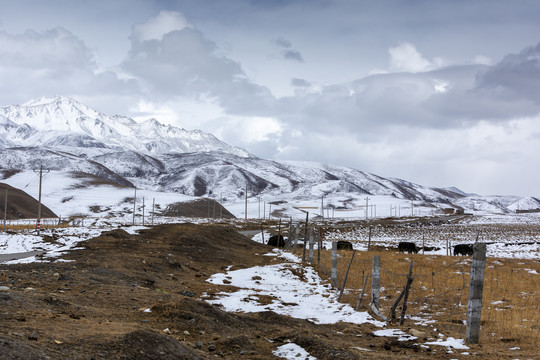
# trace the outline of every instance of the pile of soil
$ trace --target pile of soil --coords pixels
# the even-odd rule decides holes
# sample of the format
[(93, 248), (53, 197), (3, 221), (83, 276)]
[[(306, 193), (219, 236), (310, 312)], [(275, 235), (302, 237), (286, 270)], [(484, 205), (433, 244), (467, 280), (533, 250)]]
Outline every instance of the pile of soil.
[[(0, 215), (3, 219), (5, 209), (6, 191), (7, 188), (7, 219), (14, 219), (37, 218), (39, 202), (25, 192), (4, 183), (0, 183)], [(41, 218), (57, 218), (57, 215), (43, 204), (41, 204)]]
[(163, 216), (174, 217), (188, 217), (211, 218), (234, 218), (236, 217), (218, 202), (212, 199), (207, 198), (205, 199), (200, 199), (188, 202), (179, 202), (168, 205), (162, 214)]
[(211, 274), (224, 271), (226, 267), (243, 268), (273, 263), (275, 258), (262, 255), (272, 250), (269, 246), (253, 242), (230, 227), (186, 224), (168, 224), (142, 231), (139, 235), (131, 235), (121, 229), (105, 232), (101, 236), (81, 243), (79, 248), (64, 255), (61, 262), (10, 265), (0, 264), (0, 286), (10, 288), (0, 292), (0, 359), (208, 359), (217, 357), (227, 359), (274, 359), (273, 350), (290, 341), (301, 346), (318, 359), (374, 359), (431, 358), (431, 351), (414, 342), (406, 342), (372, 336), (374, 326), (342, 323), (327, 325), (317, 325), (307, 320), (296, 319), (269, 311), (251, 314), (228, 313), (199, 299), (204, 294), (210, 295), (225, 291), (234, 291), (235, 287), (214, 285), (205, 281)]

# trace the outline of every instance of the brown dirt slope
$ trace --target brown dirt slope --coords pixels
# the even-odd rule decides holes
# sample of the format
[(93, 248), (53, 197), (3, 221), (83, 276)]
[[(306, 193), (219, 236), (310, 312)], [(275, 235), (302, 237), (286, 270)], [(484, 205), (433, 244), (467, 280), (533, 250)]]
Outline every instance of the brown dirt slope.
[(121, 229), (105, 232), (99, 237), (81, 243), (82, 249), (72, 251), (63, 256), (64, 262), (10, 265), (0, 264), (0, 285), (9, 287), (9, 291), (0, 291), (0, 359), (208, 359), (217, 357), (227, 359), (273, 359), (272, 350), (291, 340), (319, 359), (375, 359), (430, 358), (430, 351), (413, 342), (400, 342), (372, 335), (373, 326), (348, 324), (316, 325), (309, 321), (282, 316), (270, 311), (253, 314), (229, 313), (198, 299), (204, 294), (210, 295), (225, 291), (233, 291), (234, 287), (209, 284), (205, 279), (231, 265), (240, 268), (269, 264), (276, 259), (262, 255), (270, 250), (269, 246), (255, 243), (228, 227), (180, 224), (157, 226), (136, 236), (130, 235)]
[[(39, 202), (25, 192), (4, 183), (0, 183), (0, 217), (3, 218), (4, 214), (6, 194), (6, 188), (8, 191), (7, 219), (37, 218), (38, 206)], [(58, 216), (43, 204), (41, 206), (41, 214), (42, 218), (57, 218)]]
[(212, 199), (200, 198), (202, 199), (189, 202), (182, 202), (171, 204), (165, 209), (162, 215), (164, 216), (177, 217), (190, 217), (213, 218), (234, 218), (236, 217), (224, 207), (216, 201)]

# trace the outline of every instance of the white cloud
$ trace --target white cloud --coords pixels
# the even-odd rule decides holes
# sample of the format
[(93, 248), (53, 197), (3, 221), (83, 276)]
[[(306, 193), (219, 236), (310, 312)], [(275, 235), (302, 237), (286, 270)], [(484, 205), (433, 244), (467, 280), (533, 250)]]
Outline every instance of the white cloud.
[(490, 57), (482, 55), (478, 55), (473, 59), (473, 63), (476, 64), (487, 65), (491, 65), (493, 61), (492, 60)]
[(433, 68), (433, 64), (419, 53), (415, 47), (415, 46), (407, 42), (404, 42), (395, 47), (392, 47), (388, 50), (390, 55), (390, 70), (394, 72), (419, 72), (431, 70)]
[(93, 51), (79, 38), (66, 29), (59, 27), (41, 32), (28, 30), (21, 34), (10, 34), (6, 32), (0, 32), (0, 90), (3, 100), (6, 104), (22, 102), (35, 98), (60, 94), (69, 96), (86, 95), (100, 96), (114, 94), (119, 98), (128, 93), (134, 94), (137, 90), (136, 84), (129, 80), (120, 80), (113, 71), (101, 71), (95, 59)]
[(193, 25), (188, 22), (184, 15), (178, 12), (163, 10), (157, 16), (149, 18), (148, 20), (143, 23), (135, 24), (132, 28), (131, 40), (141, 42), (151, 40), (161, 40), (164, 35), (172, 31), (179, 30), (186, 28), (193, 28)]
[(19, 35), (12, 35), (5, 32), (0, 32), (0, 68), (26, 68), (30, 70), (37, 69), (41, 69), (60, 74), (64, 74), (77, 68), (92, 68), (96, 66), (92, 52), (86, 46), (83, 41), (78, 38), (70, 32), (62, 28), (56, 28), (39, 33), (31, 30)]

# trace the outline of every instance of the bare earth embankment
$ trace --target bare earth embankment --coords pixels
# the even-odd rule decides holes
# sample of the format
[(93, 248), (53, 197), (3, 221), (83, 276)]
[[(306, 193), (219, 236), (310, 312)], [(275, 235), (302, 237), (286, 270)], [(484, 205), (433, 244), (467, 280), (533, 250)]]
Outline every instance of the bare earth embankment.
[[(319, 325), (307, 320), (296, 319), (269, 311), (250, 314), (229, 313), (200, 299), (224, 291), (235, 291), (234, 286), (214, 285), (206, 281), (214, 273), (280, 262), (275, 257), (263, 256), (273, 248), (250, 240), (229, 227), (185, 224), (181, 225), (162, 225), (142, 231), (140, 235), (130, 235), (122, 230), (114, 230), (80, 244), (79, 249), (69, 251), (61, 257), (64, 261), (12, 265), (0, 264), (0, 286), (9, 287), (8, 291), (0, 291), (0, 359), (207, 359), (211, 358), (240, 359), (276, 359), (272, 353), (277, 347), (290, 341), (301, 346), (318, 359), (425, 359), (434, 357), (431, 348), (421, 346), (415, 341), (398, 341), (394, 338), (373, 336), (373, 331), (380, 329), (370, 324), (357, 325), (348, 323)], [(473, 346), (468, 357), (438, 351), (435, 357), (443, 359), (482, 357), (487, 354), (491, 359), (510, 358), (512, 354), (503, 343), (499, 351)], [(448, 336), (463, 338), (462, 329), (447, 328)], [(410, 322), (403, 327), (405, 331), (412, 326)], [(260, 298), (260, 302), (273, 300)]]

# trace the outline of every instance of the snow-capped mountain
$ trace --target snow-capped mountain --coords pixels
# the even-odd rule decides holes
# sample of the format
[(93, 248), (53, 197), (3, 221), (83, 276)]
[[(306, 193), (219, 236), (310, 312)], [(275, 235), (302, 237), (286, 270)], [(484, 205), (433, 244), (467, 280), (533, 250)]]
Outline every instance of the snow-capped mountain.
[(240, 148), (228, 145), (212, 135), (198, 131), (190, 131), (159, 123), (155, 118), (139, 123), (127, 117), (105, 115), (67, 97), (58, 96), (0, 108), (0, 171), (0, 175), (34, 170), (42, 166), (48, 170), (68, 174), (73, 178), (82, 178), (80, 188), (89, 182), (112, 184), (120, 186), (198, 196), (207, 196), (226, 201), (235, 201), (245, 196), (246, 188), (250, 197), (265, 196), (274, 199), (286, 199), (291, 205), (307, 199), (333, 198), (332, 208), (343, 209), (363, 206), (365, 197), (369, 195), (420, 202), (427, 208), (450, 207), (504, 213), (526, 208), (533, 209), (540, 208), (540, 201), (535, 198), (501, 197), (484, 197), (467, 193), (455, 188), (430, 188), (399, 179), (385, 178), (346, 167), (310, 162), (278, 162), (259, 158)]
[(213, 151), (223, 151), (246, 157), (251, 156), (248, 152), (240, 148), (230, 146), (211, 135), (198, 130), (190, 131), (168, 125), (163, 125), (153, 118), (137, 124), (132, 118), (121, 116), (108, 116), (90, 108), (73, 99), (62, 96), (30, 101), (22, 105), (12, 105), (0, 109), (0, 134), (8, 146), (68, 146), (119, 149), (126, 149), (145, 154), (179, 153)]

